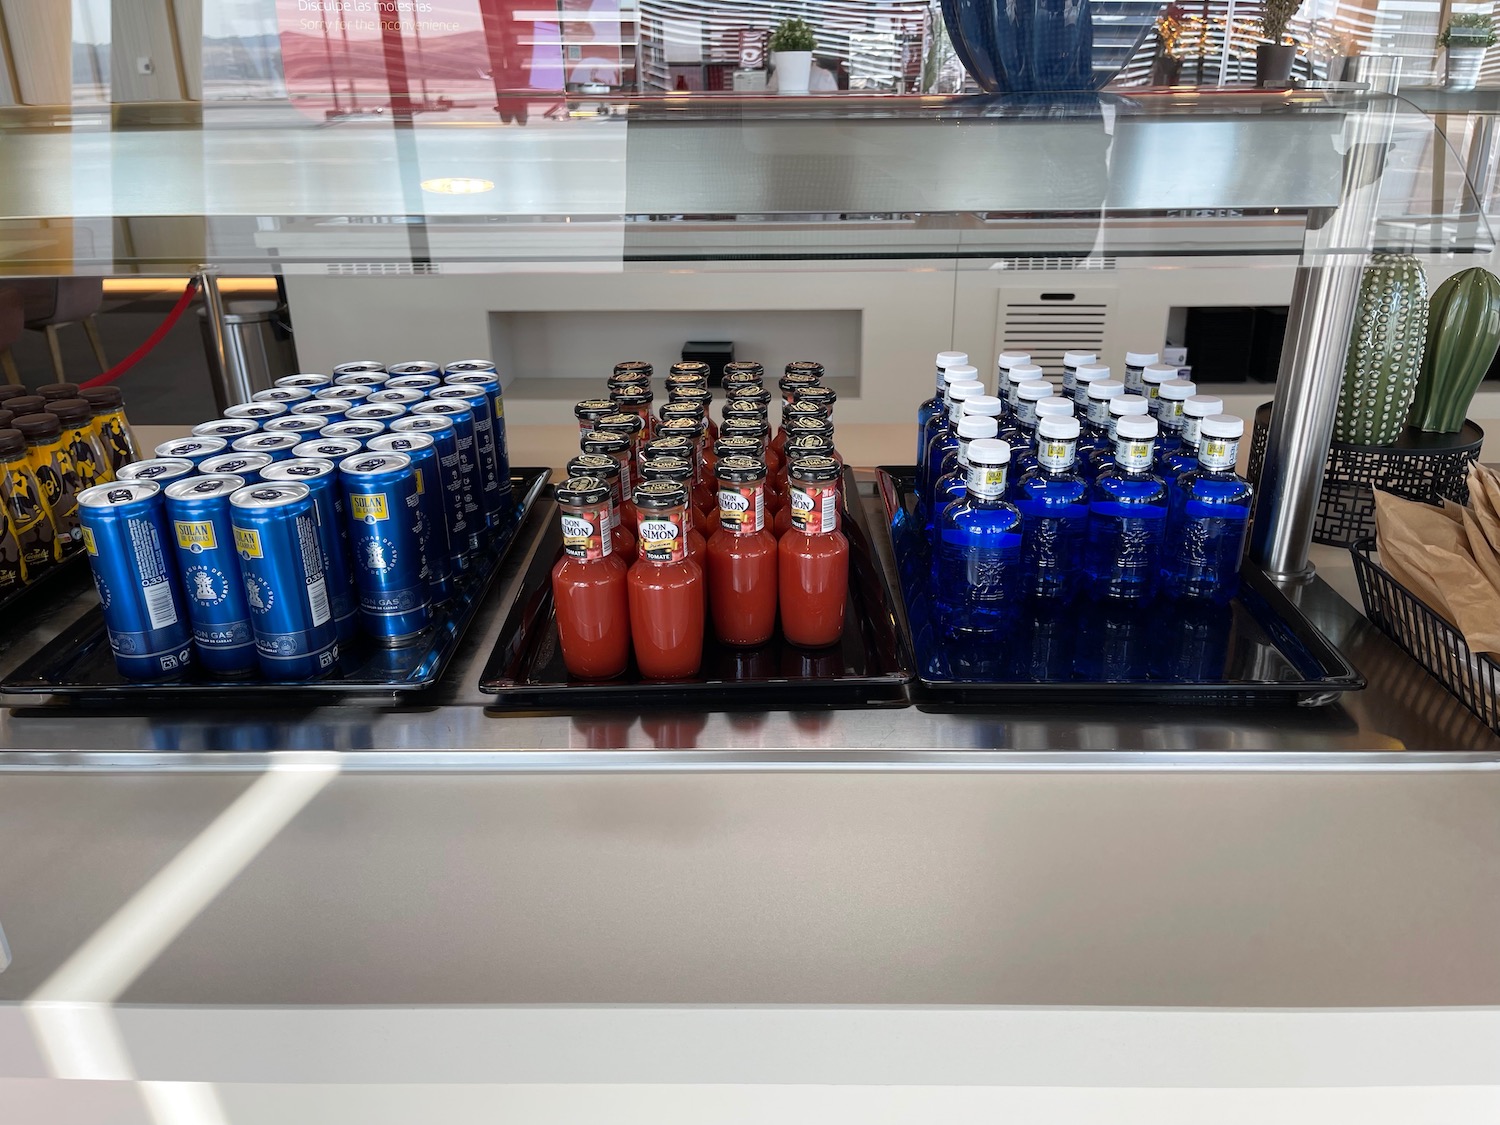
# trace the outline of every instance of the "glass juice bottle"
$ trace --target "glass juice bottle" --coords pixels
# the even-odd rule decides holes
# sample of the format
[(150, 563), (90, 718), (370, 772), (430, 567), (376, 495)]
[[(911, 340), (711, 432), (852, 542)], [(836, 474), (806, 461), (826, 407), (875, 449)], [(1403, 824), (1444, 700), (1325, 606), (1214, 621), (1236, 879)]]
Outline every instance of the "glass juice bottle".
[(933, 439), (947, 423), (950, 408), (949, 391), (953, 385), (961, 383), (979, 382), (977, 368), (965, 363), (951, 365), (943, 371), (942, 409), (936, 411), (928, 418), (921, 436), (917, 465), (918, 471), (917, 478), (919, 482), (924, 479), (929, 448)]
[(1152, 405), (1152, 413), (1158, 420), (1159, 432), (1156, 444), (1156, 465), (1159, 473), (1167, 457), (1180, 447), (1182, 431), (1185, 419), (1184, 406), (1188, 398), (1196, 393), (1196, 386), (1191, 381), (1175, 379), (1163, 381), (1156, 389), (1158, 396)]
[[(642, 482), (664, 481), (680, 485), (691, 496), (691, 484), (693, 473), (691, 462), (682, 458), (658, 456), (647, 461), (642, 470)], [(688, 556), (700, 566), (706, 575), (707, 558), (706, 551), (706, 538), (697, 526), (699, 518), (694, 505), (689, 501), (685, 518), (686, 539)], [(702, 591), (707, 595), (706, 581)], [(637, 553), (641, 549), (638, 538)]]
[(610, 493), (607, 513), (610, 523), (610, 553), (619, 557), (627, 566), (634, 562), (637, 554), (635, 537), (632, 531), (624, 525), (616, 498), (622, 488), (620, 464), (612, 457), (602, 453), (584, 453), (568, 461), (566, 468), (569, 477), (596, 477), (604, 481)]
[(1202, 419), (1196, 468), (1179, 475), (1171, 486), (1162, 572), (1164, 593), (1169, 597), (1203, 599), (1221, 604), (1230, 601), (1238, 587), (1238, 576), (1251, 510), (1253, 491), (1249, 483), (1237, 475), (1235, 467), (1244, 424), (1240, 418), (1221, 414)]
[(632, 500), (637, 472), (637, 460), (625, 435), (591, 431), (581, 436), (580, 447), (582, 454), (609, 456), (616, 461), (619, 473), (609, 481), (615, 493), (615, 527), (623, 527), (630, 532), (633, 543), (637, 521), (637, 515)]
[[(793, 432), (788, 438), (786, 450), (788, 479), (792, 463), (799, 459), (809, 457), (825, 457), (833, 461), (840, 474), (835, 477), (834, 488), (837, 496), (842, 496), (842, 462), (836, 453), (830, 436), (819, 434)], [(788, 488), (788, 502), (776, 513), (772, 529), (778, 540), (793, 527), (793, 514), (790, 507), (790, 478)], [(838, 508), (836, 504), (836, 518), (838, 518)]]
[(796, 457), (789, 468), (791, 527), (778, 543), (779, 578), (782, 633), (794, 645), (816, 648), (837, 644), (843, 635), (848, 585), (849, 548), (838, 518), (840, 466), (829, 456)]
[(796, 390), (821, 385), (824, 372), (821, 364), (810, 361), (795, 361), (786, 365), (784, 373), (777, 382), (782, 395), (782, 423), (771, 444), (780, 452), (785, 446), (787, 409), (794, 403)]
[(1022, 567), (1025, 595), (1034, 599), (1065, 602), (1074, 596), (1082, 579), (1083, 548), (1088, 522), (1088, 484), (1076, 470), (1076, 444), (1080, 429), (1077, 419), (1070, 417), (1046, 417), (1038, 425), (1037, 464), (1014, 484), (1015, 503), (1023, 518)]
[(581, 679), (609, 679), (624, 673), (632, 646), (626, 563), (613, 550), (610, 509), (612, 505), (608, 483), (598, 476), (573, 476), (556, 488), (564, 551), (552, 570), (551, 581), (560, 646), (569, 675)]
[(1116, 440), (1118, 420), (1123, 417), (1149, 417), (1149, 405), (1142, 395), (1127, 394), (1114, 396), (1109, 401), (1109, 416), (1103, 441), (1089, 450), (1081, 470), (1086, 479), (1093, 480), (1101, 470), (1114, 463), (1114, 444)]
[(1201, 424), (1204, 418), (1223, 412), (1224, 406), (1222, 399), (1217, 396), (1203, 395), (1193, 395), (1183, 402), (1183, 423), (1178, 448), (1167, 452), (1159, 462), (1158, 470), (1169, 483), (1177, 476), (1196, 467)]
[(958, 444), (954, 454), (944, 459), (950, 470), (938, 480), (934, 493), (934, 501), (930, 509), (930, 520), (925, 530), (929, 540), (933, 536), (935, 524), (949, 505), (965, 499), (969, 467), (968, 450), (974, 440), (993, 439), (998, 435), (997, 417), (965, 413), (958, 423)]
[(949, 367), (968, 363), (968, 353), (953, 351), (937, 352), (935, 364), (936, 388), (933, 396), (919, 404), (917, 412), (917, 439), (918, 445), (917, 456), (918, 464), (925, 453), (925, 448), (923, 444), (927, 423), (935, 411), (943, 410), (944, 403), (944, 373)]
[(670, 391), (670, 401), (693, 403), (699, 407), (706, 426), (706, 438), (710, 444), (718, 439), (718, 428), (710, 413), (712, 402), (712, 393), (707, 384)]
[(708, 580), (710, 613), (715, 635), (721, 643), (737, 646), (755, 646), (769, 641), (776, 624), (778, 572), (777, 567), (777, 542), (765, 525), (765, 463), (759, 459), (730, 454), (716, 465), (721, 524), (708, 543)]
[(644, 678), (673, 679), (695, 676), (701, 665), (705, 618), (704, 576), (699, 564), (687, 556), (687, 490), (673, 481), (645, 481), (636, 491), (635, 503), (641, 517), (637, 560), (627, 575), (631, 639), (638, 669)]
[(932, 568), (932, 593), (938, 628), (943, 635), (996, 633), (1008, 626), (1021, 593), (1022, 518), (1017, 509), (1005, 500), (1009, 446), (999, 438), (972, 441), (968, 451), (970, 468), (965, 501), (949, 506), (936, 526)]
[(1150, 471), (1158, 423), (1148, 416), (1134, 416), (1118, 419), (1114, 463), (1102, 471), (1091, 486), (1085, 557), (1085, 569), (1090, 593), (1096, 600), (1135, 603), (1148, 601), (1154, 592), (1159, 567), (1167, 506), (1166, 488), (1161, 478)]

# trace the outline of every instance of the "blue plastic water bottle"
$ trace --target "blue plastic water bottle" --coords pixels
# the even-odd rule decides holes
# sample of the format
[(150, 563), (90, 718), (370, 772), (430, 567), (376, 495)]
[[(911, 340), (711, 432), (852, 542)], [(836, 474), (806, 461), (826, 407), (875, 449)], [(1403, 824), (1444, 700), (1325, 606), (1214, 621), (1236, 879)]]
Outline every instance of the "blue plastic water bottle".
[(1164, 380), (1156, 387), (1157, 397), (1151, 401), (1151, 414), (1158, 419), (1159, 432), (1156, 444), (1156, 464), (1158, 473), (1162, 472), (1168, 456), (1180, 447), (1184, 418), (1184, 404), (1196, 391), (1196, 387), (1191, 381), (1178, 379)]
[(1085, 564), (1090, 593), (1097, 600), (1143, 602), (1152, 597), (1160, 568), (1162, 547), (1168, 505), (1165, 484), (1151, 470), (1154, 441), (1158, 431), (1155, 419), (1137, 416), (1118, 419), (1114, 464), (1103, 470), (1091, 486)]
[(958, 423), (958, 449), (944, 461), (949, 469), (939, 480), (935, 489), (930, 521), (924, 530), (930, 542), (933, 536), (934, 525), (948, 505), (965, 499), (969, 466), (967, 456), (968, 446), (975, 440), (995, 438), (998, 432), (996, 416), (965, 413)]
[(1206, 395), (1192, 395), (1183, 403), (1183, 425), (1177, 449), (1169, 452), (1159, 463), (1158, 470), (1166, 481), (1170, 482), (1183, 472), (1196, 468), (1201, 423), (1204, 418), (1223, 412), (1224, 403), (1220, 397)]
[[(1016, 410), (1018, 388), (1025, 383), (1035, 381), (1046, 381), (1045, 373), (1040, 366), (1030, 363), (1029, 358), (1023, 361), (1010, 362), (1008, 366), (1002, 366), (997, 377), (996, 395), (1005, 401), (1005, 418), (1009, 420), (1014, 418)], [(1007, 356), (1015, 356), (1021, 353), (1002, 353), (1001, 359), (1004, 363)]]
[(1144, 367), (1141, 393), (1147, 400), (1151, 417), (1158, 417), (1159, 393), (1162, 384), (1179, 379), (1179, 369), (1174, 365), (1154, 363)]
[(949, 367), (968, 363), (968, 355), (962, 352), (952, 351), (937, 352), (935, 364), (936, 386), (934, 395), (920, 404), (918, 408), (917, 418), (918, 434), (917, 464), (921, 465), (926, 451), (926, 426), (934, 412), (942, 410), (944, 406), (944, 373)]
[(1066, 601), (1074, 595), (1082, 577), (1082, 555), (1089, 515), (1087, 484), (1075, 468), (1076, 446), (1080, 426), (1073, 417), (1045, 417), (1038, 426), (1037, 467), (1027, 472), (1014, 486), (1015, 503), (1023, 518), (1022, 560), (1024, 593), (1031, 598)]
[(1080, 366), (1097, 364), (1098, 358), (1097, 353), (1084, 351), (1066, 351), (1062, 360), (1063, 377), (1062, 382), (1062, 395), (1070, 399), (1074, 399), (1077, 382), (1077, 373)]
[[(1012, 448), (1012, 465), (1020, 453), (1031, 450), (1036, 442), (1036, 429), (1039, 417), (1037, 407), (1040, 402), (1053, 397), (1053, 389), (1051, 383), (1039, 377), (1011, 384), (1014, 396), (1007, 425), (1000, 436), (1009, 442)], [(1013, 471), (1011, 475), (1012, 487), (1016, 478)]]
[(1114, 463), (1114, 444), (1117, 438), (1117, 423), (1120, 418), (1130, 416), (1143, 417), (1149, 414), (1148, 402), (1143, 396), (1126, 393), (1108, 399), (1108, 417), (1105, 434), (1101, 442), (1089, 450), (1083, 460), (1080, 471), (1087, 480), (1094, 480), (1100, 471)]
[(944, 458), (958, 449), (957, 424), (962, 415), (964, 402), (985, 396), (982, 384), (972, 380), (949, 383), (945, 393), (947, 412), (942, 425), (938, 427), (928, 447), (925, 466), (920, 477), (921, 487), (919, 494), (918, 513), (924, 527), (930, 520), (937, 480), (944, 474)]
[[(1111, 443), (1109, 432), (1109, 400), (1126, 394), (1123, 382), (1110, 379), (1096, 379), (1087, 383), (1085, 391), (1086, 398), (1085, 411), (1080, 419), (1082, 430), (1079, 441), (1078, 452), (1079, 463), (1087, 474), (1090, 456), (1095, 449), (1107, 449)], [(1080, 378), (1085, 374), (1081, 369)]]
[[(1032, 366), (1030, 354), (1022, 351), (1003, 351), (998, 354), (996, 364), (996, 386), (995, 395), (1006, 401), (1008, 408), (1012, 402), (1008, 393), (1008, 387), (1011, 372), (1018, 367), (1028, 368)], [(1030, 377), (1043, 377), (1042, 370), (1038, 367)]]
[[(1071, 398), (1055, 394), (1051, 397), (1040, 400), (1036, 403), (1039, 424), (1044, 418), (1074, 417), (1074, 404)], [(1010, 472), (1013, 493), (1015, 483), (1038, 464), (1036, 448), (1034, 445), (1018, 454), (1013, 454)]]
[(1127, 351), (1125, 357), (1125, 371), (1124, 380), (1128, 393), (1137, 394), (1144, 394), (1144, 375), (1146, 368), (1160, 363), (1160, 355), (1156, 352), (1147, 353)]
[(923, 481), (928, 470), (927, 453), (932, 441), (947, 423), (949, 409), (948, 388), (959, 382), (979, 382), (979, 374), (976, 368), (968, 363), (950, 365), (943, 371), (942, 378), (944, 386), (942, 408), (934, 410), (924, 424), (918, 458), (918, 481)]
[(1004, 497), (1010, 450), (1006, 443), (998, 439), (973, 440), (968, 449), (970, 467), (965, 500), (948, 508), (936, 526), (932, 581), (933, 598), (941, 636), (995, 633), (1008, 627), (1021, 599), (1022, 516)]
[(1084, 427), (1084, 433), (1088, 433), (1086, 419), (1088, 403), (1088, 388), (1093, 382), (1112, 379), (1110, 366), (1097, 363), (1080, 364), (1075, 372), (1072, 394), (1075, 403), (1076, 413)]
[(1238, 417), (1220, 414), (1202, 420), (1197, 467), (1181, 474), (1170, 489), (1170, 508), (1162, 560), (1163, 589), (1168, 597), (1203, 599), (1222, 604), (1232, 599), (1238, 587), (1238, 574), (1250, 518), (1253, 487), (1236, 473), (1235, 464), (1245, 423)]

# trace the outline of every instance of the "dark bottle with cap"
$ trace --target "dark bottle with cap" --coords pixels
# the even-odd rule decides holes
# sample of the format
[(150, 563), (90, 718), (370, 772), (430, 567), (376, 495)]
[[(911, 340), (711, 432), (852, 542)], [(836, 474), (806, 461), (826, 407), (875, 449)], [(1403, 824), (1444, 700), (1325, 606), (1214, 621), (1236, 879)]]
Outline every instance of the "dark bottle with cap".
[(93, 413), (90, 404), (81, 397), (54, 400), (50, 405), (50, 410), (59, 420), (62, 426), (64, 443), (79, 480), (79, 491), (98, 483), (105, 483), (112, 479), (107, 456), (100, 447), (95, 433)]
[(17, 419), (29, 415), (42, 413), (47, 410), (47, 402), (39, 395), (32, 394), (13, 397), (5, 402), (5, 408), (10, 410)]
[(44, 495), (30, 467), (25, 436), (14, 428), (0, 429), (0, 504), (4, 509), (18, 543), (26, 581), (32, 580), (49, 567), (57, 558), (59, 549)]
[(46, 401), (50, 403), (58, 400), (78, 398), (81, 390), (79, 385), (69, 382), (58, 382), (38, 387), (36, 393)]
[(24, 435), (27, 445), (27, 459), (47, 507), (56, 535), (56, 559), (71, 554), (82, 547), (82, 533), (77, 510), (77, 498), (80, 491), (78, 477), (64, 443), (62, 426), (58, 418), (49, 412), (17, 418), (14, 427)]
[(124, 409), (122, 393), (113, 386), (84, 389), (79, 396), (90, 404), (95, 438), (107, 461), (110, 479), (117, 475), (119, 468), (140, 459), (140, 451)]

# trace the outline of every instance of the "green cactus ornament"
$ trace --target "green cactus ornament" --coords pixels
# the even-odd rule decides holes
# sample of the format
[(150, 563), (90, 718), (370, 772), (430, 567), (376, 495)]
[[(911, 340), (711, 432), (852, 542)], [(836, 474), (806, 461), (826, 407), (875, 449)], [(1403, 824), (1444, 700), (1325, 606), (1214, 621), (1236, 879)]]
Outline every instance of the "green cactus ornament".
[(1466, 419), (1470, 403), (1500, 347), (1500, 278), (1482, 267), (1471, 267), (1452, 276), (1437, 288), (1431, 297), (1425, 355), (1410, 416), (1411, 424), (1424, 431), (1447, 433), (1459, 431)]
[(1376, 255), (1363, 273), (1356, 316), (1348, 350), (1334, 435), (1338, 440), (1361, 445), (1389, 445), (1402, 435), (1421, 368), (1428, 321), (1428, 294), (1425, 274), (1419, 261), (1411, 255)]

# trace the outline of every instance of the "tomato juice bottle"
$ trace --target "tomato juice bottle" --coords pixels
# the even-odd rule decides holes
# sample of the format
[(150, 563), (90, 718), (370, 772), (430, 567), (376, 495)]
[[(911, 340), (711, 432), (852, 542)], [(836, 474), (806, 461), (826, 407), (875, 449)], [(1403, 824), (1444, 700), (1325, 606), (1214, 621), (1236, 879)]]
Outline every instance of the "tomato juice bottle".
[(752, 647), (768, 641), (775, 629), (777, 600), (777, 547), (775, 538), (765, 527), (765, 463), (760, 459), (729, 454), (716, 465), (721, 526), (708, 543), (709, 604), (715, 634), (723, 644)]
[[(795, 434), (788, 439), (786, 451), (788, 462), (811, 456), (828, 457), (841, 464), (834, 450), (832, 439), (823, 434)], [(779, 540), (792, 526), (792, 512), (789, 501), (775, 516), (773, 532)], [(840, 493), (840, 509), (842, 505), (842, 476), (837, 482)]]
[[(659, 426), (659, 433), (665, 436), (680, 436), (688, 438), (691, 443), (689, 458), (693, 471), (693, 476), (690, 497), (693, 504), (705, 519), (708, 512), (717, 506), (711, 485), (712, 480), (705, 462), (703, 451), (704, 422), (701, 418), (678, 414), (664, 419)], [(669, 408), (673, 405), (679, 405), (696, 411), (696, 407), (689, 404), (669, 404)]]
[[(642, 481), (665, 481), (681, 485), (691, 497), (690, 487), (693, 474), (691, 461), (681, 458), (657, 456), (649, 460), (642, 470)], [(701, 518), (691, 501), (687, 506), (686, 518), (688, 555), (703, 568), (705, 575), (707, 562), (706, 547), (707, 535), (700, 528)], [(713, 526), (717, 529), (717, 512)]]
[(737, 417), (725, 422), (721, 430), (723, 437), (715, 447), (716, 455), (726, 439), (731, 437), (738, 440), (751, 439), (757, 447), (753, 454), (745, 448), (736, 448), (732, 452), (761, 457), (767, 464), (766, 503), (768, 512), (773, 515), (780, 512), (785, 502), (784, 456), (769, 448), (770, 432), (765, 420), (758, 418)]
[(622, 674), (627, 666), (631, 645), (630, 607), (628, 603), (626, 563), (612, 550), (609, 486), (600, 476), (573, 476), (557, 487), (556, 494), (563, 539), (563, 554), (550, 573), (555, 613), (564, 663), (570, 675), (580, 679), (608, 679)]
[(810, 456), (794, 459), (790, 466), (789, 510), (792, 514), (792, 527), (778, 543), (779, 578), (782, 633), (790, 643), (814, 649), (834, 644), (842, 639), (848, 586), (848, 543), (838, 524), (840, 465), (832, 457)]
[(631, 455), (638, 459), (647, 438), (645, 424), (638, 414), (617, 412), (598, 420), (593, 428), (597, 431), (616, 434), (625, 437), (630, 443)]
[(670, 392), (670, 401), (691, 403), (700, 407), (707, 429), (707, 437), (710, 443), (717, 440), (718, 428), (709, 412), (712, 404), (712, 393), (706, 384), (677, 390)]
[(695, 676), (701, 665), (705, 619), (704, 578), (700, 566), (687, 553), (687, 491), (680, 485), (668, 480), (646, 481), (636, 491), (635, 503), (640, 514), (639, 557), (627, 576), (631, 636), (638, 668), (644, 678), (673, 679)]
[(724, 366), (721, 382), (727, 388), (738, 383), (751, 382), (758, 386), (764, 381), (764, 368), (761, 363), (754, 361), (729, 361)]
[(642, 419), (644, 440), (649, 440), (654, 430), (654, 419), (652, 413), (654, 394), (649, 386), (637, 385), (630, 385), (620, 389), (610, 391), (610, 398), (618, 413), (634, 413)]
[(601, 419), (619, 412), (610, 398), (599, 398), (582, 400), (576, 403), (573, 409), (579, 426), (580, 435), (590, 432)]
[(778, 431), (772, 443), (779, 451), (784, 445), (786, 412), (795, 400), (795, 394), (798, 389), (821, 385), (824, 372), (822, 365), (812, 361), (795, 361), (788, 364), (778, 382), (782, 397), (782, 426)]
[(610, 522), (612, 553), (620, 557), (628, 565), (634, 562), (637, 552), (635, 536), (632, 530), (624, 526), (617, 498), (621, 488), (621, 473), (619, 463), (610, 455), (599, 453), (583, 453), (567, 462), (566, 470), (569, 477), (588, 476), (602, 478), (610, 492), (608, 514)]
[(616, 526), (625, 526), (634, 540), (637, 521), (637, 516), (632, 499), (637, 474), (636, 461), (628, 438), (621, 434), (591, 431), (581, 436), (580, 447), (583, 454), (590, 455), (605, 455), (615, 460), (619, 470), (618, 477), (611, 479), (611, 488), (615, 495), (616, 515)]

